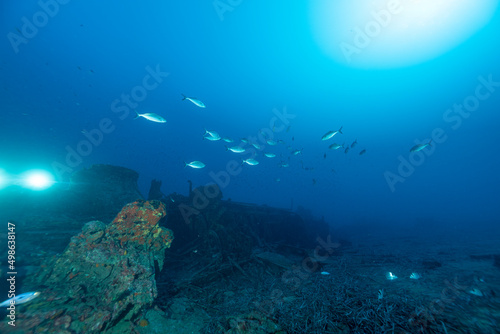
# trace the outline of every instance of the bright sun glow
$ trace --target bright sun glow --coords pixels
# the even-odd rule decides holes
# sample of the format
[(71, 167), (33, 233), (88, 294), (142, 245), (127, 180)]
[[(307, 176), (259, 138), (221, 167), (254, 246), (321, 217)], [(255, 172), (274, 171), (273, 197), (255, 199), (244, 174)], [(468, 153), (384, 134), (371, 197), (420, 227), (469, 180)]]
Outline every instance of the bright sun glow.
[(24, 182), (24, 187), (34, 190), (43, 190), (48, 188), (53, 185), (54, 181), (53, 176), (49, 173), (45, 171), (41, 170), (35, 170), (29, 172), (25, 174), (23, 178)]
[(414, 65), (436, 57), (452, 49), (470, 37), (488, 23), (497, 8), (498, 0), (352, 0), (318, 0), (313, 2), (312, 19), (317, 40), (322, 48), (338, 62), (352, 67), (371, 68), (387, 68)]

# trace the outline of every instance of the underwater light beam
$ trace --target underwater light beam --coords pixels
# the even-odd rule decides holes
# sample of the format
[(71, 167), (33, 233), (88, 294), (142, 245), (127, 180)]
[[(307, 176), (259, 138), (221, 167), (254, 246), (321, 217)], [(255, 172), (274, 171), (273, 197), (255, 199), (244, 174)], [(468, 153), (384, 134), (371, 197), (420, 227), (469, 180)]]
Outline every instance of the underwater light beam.
[(498, 6), (497, 0), (360, 0), (355, 1), (347, 0), (319, 0), (312, 2), (311, 17), (316, 38), (322, 49), (339, 63), (353, 67), (368, 68), (388, 68), (408, 66), (418, 64), (442, 55), (465, 41), (486, 25), (494, 14)]
[(23, 185), (26, 189), (27, 188), (34, 190), (43, 190), (48, 188), (52, 186), (54, 182), (54, 177), (49, 173), (45, 171), (35, 170), (27, 173), (26, 174), (23, 179), (24, 180)]
[(7, 183), (7, 179), (5, 175), (5, 173), (3, 173), (0, 169), (0, 189), (4, 188), (5, 186), (6, 188)]

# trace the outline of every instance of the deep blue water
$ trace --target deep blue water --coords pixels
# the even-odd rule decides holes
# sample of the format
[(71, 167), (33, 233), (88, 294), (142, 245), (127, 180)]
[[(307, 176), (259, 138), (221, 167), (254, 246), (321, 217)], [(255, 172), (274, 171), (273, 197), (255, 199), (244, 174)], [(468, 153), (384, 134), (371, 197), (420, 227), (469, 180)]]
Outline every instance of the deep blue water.
[[(216, 2), (175, 1), (63, 1), (50, 8), (52, 16), (39, 14), (45, 10), (38, 1), (8, 1), (0, 3), (0, 125), (0, 168), (12, 176), (34, 167), (48, 169), (63, 183), (76, 171), (94, 164), (114, 164), (139, 171), (141, 190), (146, 196), (151, 178), (162, 179), (164, 193), (187, 193), (187, 181), (192, 180), (195, 186), (213, 182), (214, 175), (223, 176), (230, 161), (242, 162), (240, 156), (226, 151), (223, 142), (203, 141), (204, 127), (235, 139), (254, 137), (265, 148), (254, 158), (261, 163), (256, 166), (243, 165), (238, 173), (221, 183), (224, 198), (288, 208), (302, 206), (335, 225), (366, 223), (411, 226), (426, 220), (434, 220), (435, 226), (454, 227), (498, 224), (500, 196), (499, 159), (500, 49), (500, 10), (496, 11), (487, 24), (456, 46), (432, 58), (403, 67), (351, 66), (329, 56), (319, 44), (313, 26), (310, 2), (271, 1), (221, 1), (227, 7), (216, 7)], [(142, 118), (133, 120), (134, 112), (122, 100), (122, 94), (129, 94), (138, 112), (154, 112), (166, 118), (167, 124), (153, 123)], [(448, 108), (469, 102), (470, 114), (447, 113)], [(272, 147), (258, 138), (260, 132), (286, 142)], [(434, 135), (434, 144), (418, 153), (409, 153), (414, 144), (427, 142)], [(348, 151), (327, 149), (334, 142), (350, 145), (355, 139), (359, 144)], [(183, 99), (181, 94), (198, 98), (206, 104), (204, 110)], [(342, 127), (342, 133), (327, 141), (320, 140), (324, 133)], [(207, 166), (201, 169), (184, 168), (184, 162), (203, 161)], [(106, 122), (107, 133), (96, 134), (102, 122)], [(409, 43), (416, 53), (426, 45)], [(80, 150), (81, 154), (68, 160), (68, 152)], [(263, 157), (264, 151), (278, 154), (274, 159)], [(90, 146), (85, 132), (96, 136)], [(303, 153), (292, 157), (291, 149), (301, 149)], [(37, 32), (28, 28), (33, 22), (38, 22)], [(280, 161), (288, 162), (290, 167), (279, 167)], [(285, 123), (276, 116), (286, 114)], [(156, 80), (149, 75), (157, 70)]]

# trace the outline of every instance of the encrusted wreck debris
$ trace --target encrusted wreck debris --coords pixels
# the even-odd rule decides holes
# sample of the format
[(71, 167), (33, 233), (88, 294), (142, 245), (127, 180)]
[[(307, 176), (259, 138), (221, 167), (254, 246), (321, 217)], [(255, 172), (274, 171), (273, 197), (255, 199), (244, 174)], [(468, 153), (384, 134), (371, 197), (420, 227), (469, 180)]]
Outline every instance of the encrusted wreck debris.
[(175, 193), (166, 197), (172, 200), (166, 200), (168, 220), (168, 227), (176, 232), (176, 242), (172, 246), (172, 251), (188, 252), (196, 249), (205, 253), (220, 252), (224, 255), (230, 255), (236, 257), (245, 257), (250, 255), (254, 247), (278, 241), (287, 244), (304, 246), (311, 243), (317, 231), (312, 226), (308, 228), (300, 216), (289, 210), (260, 205), (236, 202), (229, 200), (222, 200), (222, 192), (215, 183), (196, 188), (186, 197)]
[(166, 214), (165, 205), (158, 201), (137, 201), (125, 206), (112, 222), (108, 225), (98, 221), (91, 221), (84, 226), (80, 234), (74, 236), (65, 251), (60, 255), (46, 261), (39, 272), (25, 283), (25, 289), (41, 292), (40, 297), (30, 303), (18, 306), (16, 328), (9, 327), (5, 322), (0, 323), (0, 332), (25, 333), (34, 332), (63, 333), (129, 333), (139, 320), (141, 310), (146, 306), (150, 306), (157, 295), (156, 276), (163, 267), (166, 248), (172, 243), (173, 235), (171, 231), (158, 225), (160, 221)]

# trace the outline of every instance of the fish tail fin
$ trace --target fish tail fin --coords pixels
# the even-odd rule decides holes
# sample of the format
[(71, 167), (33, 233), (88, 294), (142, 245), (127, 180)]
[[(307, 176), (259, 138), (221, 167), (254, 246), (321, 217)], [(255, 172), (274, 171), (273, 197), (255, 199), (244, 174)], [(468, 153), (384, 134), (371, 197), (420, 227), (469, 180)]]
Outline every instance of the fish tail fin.
[(225, 147), (227, 152), (229, 149), (226, 144)]
[(429, 146), (431, 146), (432, 139), (430, 139), (428, 143)]
[(186, 99), (186, 96), (183, 94), (181, 94), (183, 98), (181, 99), (184, 100)]
[(135, 110), (134, 109), (135, 114), (136, 114), (134, 118), (135, 119), (139, 118), (140, 116), (140, 114)]
[(342, 130), (343, 126), (342, 125), (338, 131), (340, 134), (343, 134)]
[(188, 164), (185, 162), (184, 163), (184, 168), (186, 168)]

